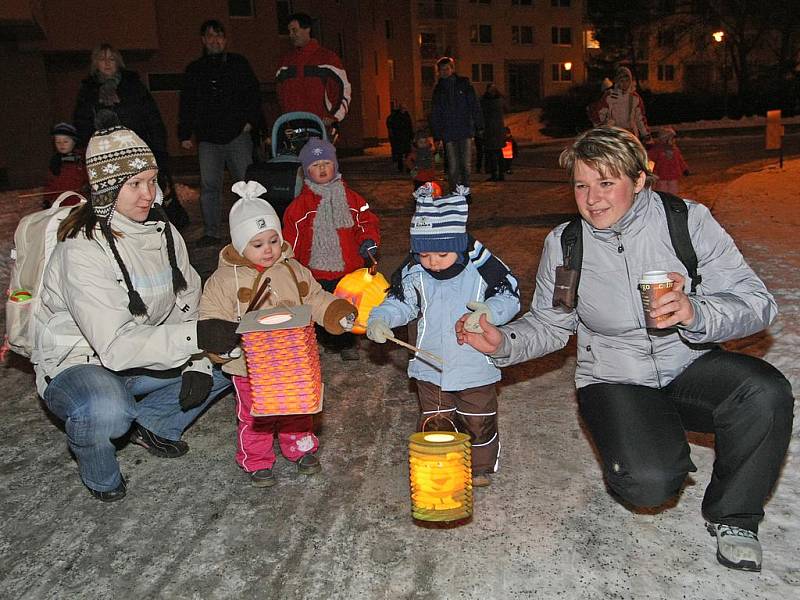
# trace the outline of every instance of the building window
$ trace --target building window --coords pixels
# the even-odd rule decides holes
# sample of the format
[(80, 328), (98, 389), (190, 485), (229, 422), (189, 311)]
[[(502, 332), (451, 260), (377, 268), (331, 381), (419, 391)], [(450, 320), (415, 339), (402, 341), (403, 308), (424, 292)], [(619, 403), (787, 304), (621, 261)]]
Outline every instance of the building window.
[(292, 14), (291, 8), (289, 0), (277, 0), (276, 5), (277, 22), (279, 35), (288, 35), (288, 21), (290, 14)]
[(493, 64), (489, 63), (490, 64), (472, 64), (472, 82), (494, 82)]
[(533, 26), (512, 26), (512, 44), (532, 45), (534, 43)]
[(385, 35), (386, 39), (392, 39), (393, 37), (393, 32), (392, 23), (389, 19), (385, 20)]
[(674, 81), (675, 77), (675, 66), (671, 64), (659, 64), (658, 66), (657, 77), (659, 81)]
[(533, 6), (533, 0), (512, 0), (512, 6)]
[(571, 6), (571, 0), (551, 0), (551, 7), (563, 7), (567, 8)]
[(571, 28), (567, 27), (552, 27), (551, 29), (552, 41), (553, 45), (568, 46), (572, 46), (571, 33)]
[(491, 2), (491, 0), (470, 0), (470, 3), (475, 4), (490, 4)]
[(434, 66), (430, 65), (423, 65), (421, 68), (421, 77), (423, 86), (428, 87), (434, 86), (435, 82), (435, 70)]
[(148, 73), (148, 87), (151, 92), (172, 91), (180, 91), (183, 87), (184, 73)]
[(228, 13), (230, 17), (250, 18), (254, 16), (253, 0), (228, 0)]
[(440, 57), (441, 53), (439, 50), (436, 33), (431, 32), (420, 32), (419, 36), (420, 50), (420, 56), (424, 59), (435, 59)]
[(491, 25), (472, 25), (470, 32), (470, 41), (475, 44), (492, 44), (492, 29)]
[(572, 82), (572, 66), (570, 63), (570, 69), (566, 69), (566, 63), (558, 63), (556, 64), (552, 64), (552, 80), (555, 82)]

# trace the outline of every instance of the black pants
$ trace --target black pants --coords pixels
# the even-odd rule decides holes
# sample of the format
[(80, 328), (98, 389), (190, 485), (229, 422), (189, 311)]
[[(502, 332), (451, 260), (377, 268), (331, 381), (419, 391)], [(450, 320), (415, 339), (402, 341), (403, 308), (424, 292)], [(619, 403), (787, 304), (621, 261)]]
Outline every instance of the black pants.
[(484, 151), (486, 159), (486, 169), (487, 173), (490, 173), (491, 177), (498, 180), (504, 180), (505, 176), (505, 166), (504, 159), (502, 155), (502, 149), (486, 149)]
[(794, 402), (790, 384), (778, 370), (761, 359), (716, 349), (700, 357), (665, 388), (657, 389), (634, 385), (596, 384), (578, 389), (580, 412), (600, 453), (607, 485), (626, 501), (637, 506), (658, 506), (679, 492), (688, 472), (697, 470), (691, 460), (685, 431), (714, 433), (716, 457), (711, 479), (704, 496), (702, 510), (709, 521), (731, 525), (757, 532), (765, 501), (777, 479), (791, 436)]
[[(319, 343), (324, 347), (332, 351), (338, 352), (346, 348), (351, 348), (357, 345), (357, 338), (355, 334), (348, 332), (343, 333), (339, 335), (330, 334), (321, 326), (317, 324), (316, 331)], [(327, 280), (319, 279), (318, 281), (322, 288), (328, 292), (333, 293), (341, 278), (333, 280)]]

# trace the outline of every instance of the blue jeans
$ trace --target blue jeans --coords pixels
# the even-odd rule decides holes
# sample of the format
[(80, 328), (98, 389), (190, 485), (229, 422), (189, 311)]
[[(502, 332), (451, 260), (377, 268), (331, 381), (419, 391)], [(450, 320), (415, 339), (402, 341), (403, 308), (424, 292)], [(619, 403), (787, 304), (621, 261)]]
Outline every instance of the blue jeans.
[(120, 376), (98, 365), (76, 365), (61, 372), (50, 382), (43, 395), (47, 407), (64, 422), (69, 446), (76, 457), (84, 484), (95, 491), (111, 491), (121, 483), (121, 475), (116, 457), (116, 448), (112, 441), (125, 435), (134, 421), (156, 434), (171, 440), (178, 440), (189, 424), (221, 394), (231, 386), (230, 380), (218, 369), (213, 369), (213, 385), (211, 393), (203, 404), (186, 412), (181, 411), (178, 398), (181, 386), (181, 376), (164, 379), (144, 375)]
[(222, 204), (222, 190), (225, 166), (227, 165), (234, 183), (244, 179), (247, 168), (252, 162), (253, 143), (251, 133), (242, 133), (227, 144), (217, 144), (203, 141), (199, 142), (199, 159), (201, 179), (201, 188), (200, 199), (204, 225), (204, 234), (213, 237), (220, 237), (221, 210)]
[(462, 140), (446, 142), (447, 174), (450, 188), (450, 192), (455, 192), (457, 185), (469, 186), (471, 163), (472, 139), (468, 138)]

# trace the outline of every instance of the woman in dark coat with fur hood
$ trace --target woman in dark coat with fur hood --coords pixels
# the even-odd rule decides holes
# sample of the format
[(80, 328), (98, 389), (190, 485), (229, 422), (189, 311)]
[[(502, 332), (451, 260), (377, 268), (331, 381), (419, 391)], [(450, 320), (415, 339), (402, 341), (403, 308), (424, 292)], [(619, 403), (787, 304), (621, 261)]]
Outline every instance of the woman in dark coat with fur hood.
[[(117, 115), (119, 124), (132, 130), (140, 136), (153, 152), (159, 167), (159, 183), (164, 193), (164, 207), (171, 221), (179, 228), (188, 223), (188, 216), (175, 198), (169, 167), (166, 129), (155, 100), (136, 72), (126, 69), (121, 53), (107, 42), (92, 50), (90, 74), (81, 84), (74, 111), (73, 123), (77, 130), (80, 144), (85, 147), (88, 141), (98, 127), (96, 121), (98, 113), (110, 110)], [(100, 118), (108, 120), (107, 115)]]

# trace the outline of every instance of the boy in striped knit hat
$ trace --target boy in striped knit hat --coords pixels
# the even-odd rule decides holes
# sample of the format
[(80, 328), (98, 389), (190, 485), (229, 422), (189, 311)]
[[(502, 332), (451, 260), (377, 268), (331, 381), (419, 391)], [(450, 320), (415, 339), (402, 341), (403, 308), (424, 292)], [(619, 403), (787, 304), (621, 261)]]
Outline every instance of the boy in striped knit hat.
[(444, 417), (469, 434), (472, 442), (473, 487), (490, 485), (489, 474), (498, 471), (500, 444), (497, 426), (497, 398), (495, 384), (501, 379), (500, 371), (483, 355), (467, 345), (458, 345), (455, 333), (455, 323), (467, 309), (473, 311), (469, 318), (474, 327), (483, 313), (492, 324), (506, 323), (514, 317), (520, 308), (517, 282), (505, 264), (466, 232), (468, 189), (460, 185), (453, 194), (434, 199), (432, 185), (428, 182), (415, 192), (417, 203), (410, 230), (411, 251), (407, 259), (392, 277), (392, 286), (385, 301), (370, 312), (366, 335), (372, 341), (383, 343), (393, 335), (392, 329), (418, 319), (416, 346), (444, 359), (442, 364), (419, 354), (409, 360), (408, 375), (416, 380), (420, 409), (419, 430), (427, 418)]

